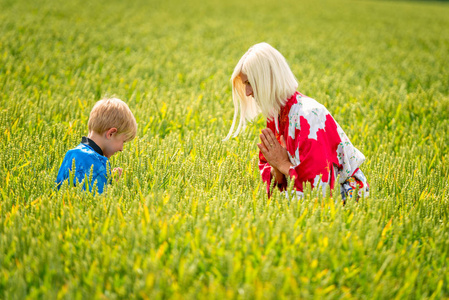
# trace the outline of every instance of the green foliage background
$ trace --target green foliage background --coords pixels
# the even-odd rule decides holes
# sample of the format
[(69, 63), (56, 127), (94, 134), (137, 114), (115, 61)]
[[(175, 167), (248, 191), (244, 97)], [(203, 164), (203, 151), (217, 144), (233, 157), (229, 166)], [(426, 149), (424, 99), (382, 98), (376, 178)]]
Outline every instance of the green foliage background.
[[(178, 1), (0, 1), (0, 298), (132, 298), (155, 299), (178, 298), (358, 298), (449, 298), (449, 155), (447, 134), (449, 130), (449, 6), (443, 3), (413, 2), (297, 0), (277, 1)], [(300, 83), (299, 90), (325, 105), (367, 159), (362, 168), (371, 184), (371, 197), (342, 207), (338, 196), (323, 198), (309, 192), (302, 201), (289, 201), (277, 192), (268, 200), (257, 170), (257, 134), (265, 125), (261, 117), (237, 138), (224, 143), (233, 116), (230, 77), (235, 64), (251, 45), (265, 40), (283, 53)], [(103, 195), (95, 197), (77, 188), (64, 187), (57, 193), (53, 182), (65, 152), (76, 146), (87, 132), (88, 115), (94, 103), (105, 95), (115, 95), (128, 103), (138, 122), (138, 137), (112, 158), (112, 165), (124, 168), (124, 177)]]

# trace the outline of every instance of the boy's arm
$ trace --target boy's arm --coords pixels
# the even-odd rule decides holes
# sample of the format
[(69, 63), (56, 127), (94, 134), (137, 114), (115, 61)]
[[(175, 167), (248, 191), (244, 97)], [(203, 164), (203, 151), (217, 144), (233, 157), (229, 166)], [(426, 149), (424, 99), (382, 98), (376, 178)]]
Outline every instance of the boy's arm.
[(89, 189), (91, 193), (92, 191), (92, 189), (95, 182), (96, 182), (96, 184), (98, 191), (99, 194), (103, 193), (105, 185), (107, 185), (108, 182), (106, 174), (99, 173), (92, 177), (92, 181), (89, 185)]
[(106, 172), (101, 172), (97, 174), (92, 179), (92, 184), (90, 185), (90, 189), (92, 189), (93, 184), (96, 179), (96, 184), (98, 189), (98, 193), (103, 193), (105, 187), (108, 183), (110, 184), (113, 182), (110, 179), (115, 179), (115, 181), (118, 181), (121, 176), (123, 171), (122, 168), (118, 167), (112, 170), (110, 178), (108, 179)]
[[(57, 177), (55, 181), (57, 185), (57, 189), (59, 189), (63, 183), (64, 182), (69, 180), (69, 186), (75, 186), (76, 184), (76, 176), (75, 172), (78, 168), (76, 166), (75, 159), (72, 152), (68, 151), (65, 155), (58, 172)], [(73, 182), (70, 182), (71, 178)]]

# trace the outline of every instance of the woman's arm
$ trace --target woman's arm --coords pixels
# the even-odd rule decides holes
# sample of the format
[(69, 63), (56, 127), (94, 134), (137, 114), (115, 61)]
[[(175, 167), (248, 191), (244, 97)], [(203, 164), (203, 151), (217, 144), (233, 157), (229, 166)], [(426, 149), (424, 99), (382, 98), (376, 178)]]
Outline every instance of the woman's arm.
[(283, 185), (286, 181), (286, 178), (284, 174), (274, 167), (272, 165), (271, 170), (271, 174), (277, 184)]

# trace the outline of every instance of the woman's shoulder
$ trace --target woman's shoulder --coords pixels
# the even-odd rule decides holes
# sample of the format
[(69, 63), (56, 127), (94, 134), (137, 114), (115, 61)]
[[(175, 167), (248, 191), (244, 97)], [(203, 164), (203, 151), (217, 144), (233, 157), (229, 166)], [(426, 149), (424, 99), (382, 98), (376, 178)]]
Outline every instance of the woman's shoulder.
[(330, 116), (332, 118), (328, 110), (320, 103), (314, 99), (309, 97), (302, 94), (298, 94), (296, 103), (291, 107), (289, 114), (289, 136), (296, 136), (296, 129), (300, 130), (305, 124), (308, 128), (308, 138), (317, 140), (317, 134), (320, 129), (324, 129), (326, 126), (326, 122)]
[(314, 115), (318, 116), (319, 115), (325, 115), (329, 114), (329, 113), (325, 106), (320, 103), (314, 99), (298, 92), (296, 95), (295, 103), (291, 106), (290, 110), (289, 115), (294, 116), (294, 115), (301, 116), (299, 115), (305, 116)]

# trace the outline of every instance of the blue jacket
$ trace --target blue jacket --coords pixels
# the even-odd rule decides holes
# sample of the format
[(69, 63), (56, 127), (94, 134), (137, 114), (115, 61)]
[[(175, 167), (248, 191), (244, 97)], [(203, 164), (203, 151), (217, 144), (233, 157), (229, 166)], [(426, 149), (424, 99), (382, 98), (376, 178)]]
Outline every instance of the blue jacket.
[[(58, 173), (56, 181), (58, 189), (64, 181), (69, 179), (69, 172), (72, 171), (73, 159), (75, 162), (75, 171), (73, 177), (73, 184), (74, 186), (84, 180), (89, 180), (90, 176), (92, 176), (92, 180), (88, 184), (90, 193), (95, 183), (99, 193), (103, 193), (104, 188), (108, 181), (107, 170), (107, 165), (109, 165), (108, 158), (99, 154), (96, 150), (87, 143), (82, 143), (86, 140), (83, 137), (83, 142), (75, 148), (68, 151), (65, 156)], [(83, 182), (83, 189), (85, 189), (85, 182)], [(92, 175), (90, 173), (92, 167)]]

